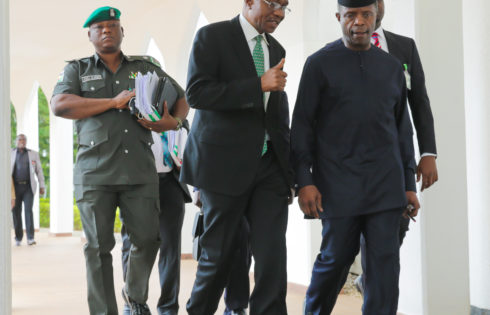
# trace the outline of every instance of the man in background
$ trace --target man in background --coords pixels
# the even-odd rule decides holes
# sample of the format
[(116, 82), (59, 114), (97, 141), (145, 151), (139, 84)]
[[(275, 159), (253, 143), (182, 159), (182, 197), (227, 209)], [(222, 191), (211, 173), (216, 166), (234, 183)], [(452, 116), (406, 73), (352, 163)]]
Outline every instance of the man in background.
[(36, 244), (34, 237), (34, 225), (32, 208), (34, 195), (37, 189), (36, 176), (39, 183), (39, 191), (40, 195), (44, 195), (45, 191), (45, 187), (43, 171), (39, 155), (36, 151), (26, 148), (27, 139), (24, 134), (19, 134), (16, 139), (16, 148), (12, 149), (11, 154), (11, 172), (14, 183), (15, 195), (15, 203), (12, 209), (13, 221), (15, 233), (15, 240), (16, 246), (20, 246), (23, 236), (22, 213), (22, 203), (24, 206), (24, 213), (27, 238), (27, 244), (32, 245)]
[[(385, 10), (384, 0), (378, 0), (378, 12), (376, 22), (375, 30), (372, 36), (371, 43), (375, 46), (392, 55), (398, 59), (402, 65), (405, 73), (407, 84), (407, 96), (412, 116), (413, 121), (417, 134), (420, 157), (416, 172), (417, 176), (417, 181), (422, 181), (421, 192), (432, 186), (438, 179), (436, 160), (437, 153), (434, 126), (434, 121), (425, 84), (425, 76), (417, 48), (413, 39), (384, 30), (381, 24), (384, 16)], [(409, 230), (410, 218), (401, 216), (400, 223), (399, 240), (401, 246), (408, 230)], [(356, 287), (361, 294), (364, 292), (364, 279), (361, 274), (355, 281)], [(365, 252), (364, 240), (361, 240), (361, 252)], [(362, 256), (362, 264), (365, 264), (365, 256)]]

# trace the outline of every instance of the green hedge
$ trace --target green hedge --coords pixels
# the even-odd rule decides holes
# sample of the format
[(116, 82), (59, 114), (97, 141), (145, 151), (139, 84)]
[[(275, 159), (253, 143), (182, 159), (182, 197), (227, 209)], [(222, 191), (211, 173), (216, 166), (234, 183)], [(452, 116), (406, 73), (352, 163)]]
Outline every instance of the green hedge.
[[(50, 207), (49, 198), (40, 198), (40, 227), (46, 228), (50, 228)], [(75, 231), (82, 231), (82, 225), (79, 210), (74, 200), (73, 211), (74, 223), (73, 227)], [(121, 223), (119, 215), (119, 208), (117, 208), (116, 215), (114, 230), (115, 233), (119, 233), (121, 230)]]

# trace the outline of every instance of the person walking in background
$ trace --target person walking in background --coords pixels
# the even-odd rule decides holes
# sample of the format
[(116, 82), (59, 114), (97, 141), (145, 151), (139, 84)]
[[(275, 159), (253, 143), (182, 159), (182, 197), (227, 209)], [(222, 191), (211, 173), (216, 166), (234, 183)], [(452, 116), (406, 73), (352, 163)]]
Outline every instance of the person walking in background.
[(22, 205), (24, 205), (24, 212), (27, 240), (27, 244), (32, 245), (36, 244), (34, 236), (34, 224), (32, 207), (35, 194), (37, 190), (36, 176), (39, 183), (39, 194), (44, 196), (45, 190), (44, 176), (40, 159), (39, 153), (26, 147), (27, 137), (23, 134), (19, 134), (16, 139), (16, 147), (11, 150), (11, 172), (14, 184), (15, 194), (15, 203), (12, 208), (13, 221), (15, 233), (15, 240), (16, 246), (20, 246), (23, 236), (22, 211)]
[(15, 188), (14, 184), (13, 177), (11, 177), (11, 207), (12, 209), (15, 205), (16, 196), (15, 195)]

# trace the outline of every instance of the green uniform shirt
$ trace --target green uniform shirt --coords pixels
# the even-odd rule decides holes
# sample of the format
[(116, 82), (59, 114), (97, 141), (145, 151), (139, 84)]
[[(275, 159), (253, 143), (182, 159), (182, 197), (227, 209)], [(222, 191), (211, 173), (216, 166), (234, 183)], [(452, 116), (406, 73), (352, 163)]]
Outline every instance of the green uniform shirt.
[[(128, 185), (158, 183), (158, 179), (153, 155), (151, 148), (153, 141), (150, 131), (139, 125), (134, 117), (126, 110), (113, 109), (85, 119), (75, 120), (76, 129), (78, 134), (78, 151), (74, 173), (74, 185)], [(62, 72), (54, 89), (53, 96), (59, 94), (72, 94), (87, 98), (113, 98), (123, 90), (134, 89), (136, 73), (140, 72), (144, 74), (155, 71), (161, 77), (165, 76), (169, 78), (178, 92), (178, 98), (184, 97), (184, 91), (177, 83), (163, 71), (155, 60), (148, 56), (130, 56), (122, 55), (122, 62), (115, 74), (109, 70), (97, 54), (90, 57), (70, 61)]]

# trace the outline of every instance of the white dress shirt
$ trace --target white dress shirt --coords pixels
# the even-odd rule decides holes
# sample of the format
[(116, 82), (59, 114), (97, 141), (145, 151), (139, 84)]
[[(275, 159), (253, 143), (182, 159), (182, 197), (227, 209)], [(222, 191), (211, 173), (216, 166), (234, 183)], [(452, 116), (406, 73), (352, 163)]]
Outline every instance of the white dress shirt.
[(154, 131), (151, 132), (154, 143), (151, 147), (154, 156), (157, 173), (169, 173), (172, 169), (171, 167), (164, 165), (163, 161), (164, 157), (163, 148), (163, 143), (159, 133), (153, 132)]
[[(379, 28), (375, 30), (375, 34), (376, 32), (378, 34), (378, 38), (381, 46), (381, 49), (386, 52), (389, 53), (389, 49), (384, 32), (382, 26), (379, 27)], [(371, 38), (371, 42), (374, 46), (374, 40), (375, 39)]]

